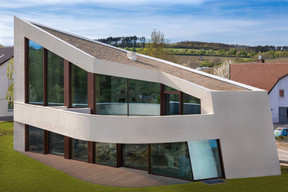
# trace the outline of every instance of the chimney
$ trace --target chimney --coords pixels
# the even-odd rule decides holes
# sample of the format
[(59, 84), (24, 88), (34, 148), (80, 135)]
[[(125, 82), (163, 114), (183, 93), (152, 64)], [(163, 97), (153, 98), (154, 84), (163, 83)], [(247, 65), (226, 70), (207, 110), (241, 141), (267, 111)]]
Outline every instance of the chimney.
[(257, 63), (265, 63), (265, 59), (263, 59), (262, 55), (259, 55), (258, 58)]
[(128, 51), (127, 53), (127, 57), (132, 60), (135, 61), (136, 59), (136, 52)]

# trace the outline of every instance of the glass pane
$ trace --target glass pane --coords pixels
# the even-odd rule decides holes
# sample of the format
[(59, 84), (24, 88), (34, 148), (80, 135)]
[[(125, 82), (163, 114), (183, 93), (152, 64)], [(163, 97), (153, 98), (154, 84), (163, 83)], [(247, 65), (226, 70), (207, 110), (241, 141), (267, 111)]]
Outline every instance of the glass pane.
[(95, 152), (95, 160), (97, 164), (101, 164), (111, 166), (116, 166), (116, 144), (106, 143), (96, 143)]
[(49, 153), (59, 155), (64, 155), (64, 136), (62, 135), (50, 132), (49, 133)]
[(89, 142), (80, 140), (74, 139), (72, 139), (72, 159), (83, 161), (88, 161), (88, 143)]
[(197, 98), (187, 94), (183, 93), (183, 114), (200, 114), (201, 112), (200, 103), (200, 99)]
[(30, 40), (29, 39), (28, 62), (28, 85), (29, 103), (32, 104), (39, 104), (39, 105), (43, 104), (43, 47), (42, 47), (36, 43)]
[(48, 52), (47, 67), (48, 73), (47, 71), (48, 89), (48, 105), (60, 105), (60, 106), (64, 105), (64, 78), (63, 76), (64, 72), (64, 68), (63, 59), (57, 55), (49, 51)]
[(195, 180), (213, 178), (218, 177), (222, 177), (221, 160), (220, 162), (219, 150), (217, 142), (217, 140), (205, 140), (201, 141), (189, 141), (188, 144), (192, 167), (194, 179)]
[(106, 115), (127, 115), (127, 79), (123, 78), (110, 76), (100, 75), (96, 75), (96, 112), (97, 114)]
[(28, 126), (29, 143), (29, 151), (35, 152), (37, 153), (41, 153), (45, 152), (43, 151), (44, 147), (43, 148), (44, 142), (44, 132), (43, 130), (32, 126)]
[(190, 180), (192, 179), (192, 175), (190, 161), (188, 153), (187, 144), (186, 142), (183, 142), (179, 143), (173, 143), (155, 144), (151, 144), (151, 173), (178, 178), (188, 179)]
[(146, 144), (125, 144), (123, 148), (123, 164), (124, 166), (129, 167), (147, 170), (148, 168), (148, 145)]
[(72, 64), (71, 67), (71, 78), (72, 96), (72, 106), (75, 107), (81, 108), (82, 107), (87, 107), (87, 72), (84, 70)]
[(129, 78), (129, 115), (133, 115), (154, 116), (159, 116), (160, 114), (160, 84), (158, 83), (149, 82), (137, 80), (130, 80)]
[(165, 94), (165, 111), (166, 109), (165, 114), (168, 115), (179, 115), (179, 95), (177, 94)]
[(168, 86), (164, 86), (164, 91), (174, 91), (178, 92), (180, 91), (173, 88)]

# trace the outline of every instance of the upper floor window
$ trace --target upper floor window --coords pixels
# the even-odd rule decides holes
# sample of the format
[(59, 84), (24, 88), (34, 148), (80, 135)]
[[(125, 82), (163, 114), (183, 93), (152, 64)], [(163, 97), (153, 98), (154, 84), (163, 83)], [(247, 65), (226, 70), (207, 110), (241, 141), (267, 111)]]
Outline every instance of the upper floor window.
[(47, 51), (47, 99), (48, 105), (58, 105), (63, 106), (64, 104), (64, 62), (63, 58), (62, 58), (50, 51)]
[(71, 83), (72, 93), (71, 91), (72, 105), (74, 107), (79, 107), (79, 108), (83, 107), (87, 107), (87, 72), (79, 67), (78, 67), (75, 65), (71, 65)]
[(29, 39), (28, 58), (28, 103), (35, 104), (43, 104), (43, 47), (34, 42), (30, 40)]
[(279, 97), (284, 97), (284, 90), (282, 89), (280, 90), (279, 91)]

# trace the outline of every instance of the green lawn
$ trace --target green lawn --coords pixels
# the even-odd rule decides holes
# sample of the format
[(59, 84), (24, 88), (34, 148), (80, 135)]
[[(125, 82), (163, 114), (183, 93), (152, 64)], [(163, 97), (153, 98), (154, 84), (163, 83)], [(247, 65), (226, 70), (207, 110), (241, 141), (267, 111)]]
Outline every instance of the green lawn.
[(129, 191), (137, 191), (161, 192), (159, 191), (168, 192), (176, 192), (181, 191), (185, 192), (190, 191), (216, 191), (223, 192), (227, 191), (232, 192), (239, 191), (243, 192), (252, 191), (278, 191), (276, 192), (288, 191), (288, 168), (282, 168), (282, 176), (275, 176), (255, 178), (239, 179), (228, 179), (226, 183), (213, 185), (209, 186), (200, 182), (156, 187), (136, 188), (121, 188), (102, 186), (81, 181), (68, 175), (17, 152), (13, 151), (13, 123), (7, 122), (0, 122), (0, 192), (15, 192), (19, 191), (23, 192), (62, 191), (60, 192), (67, 191), (71, 192), (74, 191), (82, 191), (80, 192), (89, 191)]

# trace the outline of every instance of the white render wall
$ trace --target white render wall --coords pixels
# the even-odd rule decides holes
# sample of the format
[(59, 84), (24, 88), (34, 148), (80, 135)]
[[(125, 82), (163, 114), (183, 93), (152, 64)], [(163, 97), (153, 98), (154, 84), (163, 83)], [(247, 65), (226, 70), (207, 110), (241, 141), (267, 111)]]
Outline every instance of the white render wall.
[[(277, 83), (274, 87), (269, 94), (269, 99), (271, 110), (273, 123), (278, 123), (279, 121), (279, 107), (288, 107), (288, 76), (285, 77), (277, 82)], [(284, 90), (284, 97), (280, 97), (279, 94), (279, 90)]]
[(8, 109), (8, 101), (6, 99), (6, 94), (8, 89), (9, 83), (7, 76), (7, 70), (8, 62), (10, 61), (8, 61), (1, 65), (0, 66), (0, 117), (4, 117), (13, 116), (13, 111), (9, 110)]
[[(247, 91), (213, 91), (165, 73), (107, 61), (98, 60), (38, 28), (15, 17), (15, 66), (15, 92), (14, 119), (16, 123), (14, 127), (14, 150), (24, 151), (24, 123), (78, 139), (101, 142), (120, 143), (152, 143), (175, 142), (215, 139), (220, 139), (223, 160), (226, 178), (237, 178), (274, 175), (280, 175), (280, 168), (273, 131), (270, 108), (266, 91)], [(158, 116), (109, 116), (93, 115), (69, 111), (57, 108), (37, 106), (24, 103), (24, 37), (28, 38), (68, 60), (74, 64), (90, 72), (162, 83), (201, 99), (201, 110), (202, 114), (196, 115)]]

